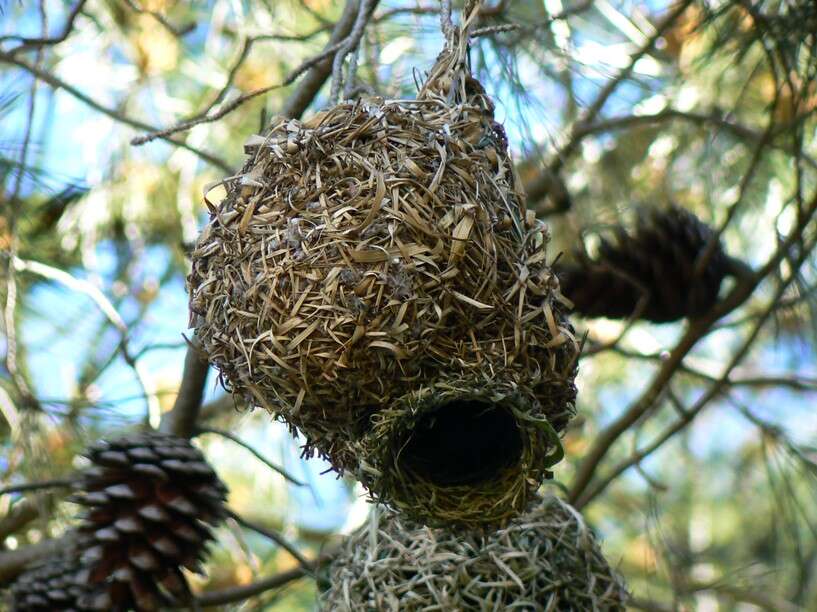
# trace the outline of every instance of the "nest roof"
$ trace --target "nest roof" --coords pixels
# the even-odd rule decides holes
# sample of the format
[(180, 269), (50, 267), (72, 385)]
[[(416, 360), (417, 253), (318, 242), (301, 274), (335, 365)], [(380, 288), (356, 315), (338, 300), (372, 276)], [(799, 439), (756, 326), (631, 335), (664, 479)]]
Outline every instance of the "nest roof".
[[(393, 500), (377, 482), (385, 461), (397, 448), (376, 452), (392, 437), (383, 425), (375, 437), (364, 440), (380, 422), (409, 423), (413, 417), (388, 420), (399, 410), (423, 411), (407, 396), (430, 398), (453, 387), (468, 396), (497, 381), (525, 397), (528, 415), (560, 431), (572, 415), (577, 348), (556, 279), (547, 263), (547, 229), (526, 212), (499, 129), (491, 123), (487, 98), (477, 92), (454, 107), (438, 96), (423, 100), (346, 103), (329, 110), (309, 123), (279, 121), (266, 138), (251, 142), (251, 157), (242, 174), (231, 181), (229, 195), (216, 209), (193, 254), (191, 309), (198, 339), (230, 389), (279, 416), (306, 434), (308, 442), (340, 469), (355, 470), (380, 500)], [(505, 493), (517, 512), (527, 499), (516, 494), (530, 476), (539, 484), (545, 465), (529, 464)], [(359, 471), (365, 463), (374, 469), (365, 477)], [(479, 514), (482, 504), (470, 504), (468, 511)], [(493, 505), (498, 501), (494, 493), (485, 498)]]
[(333, 412), (336, 418), (358, 414), (364, 406), (381, 405), (441, 373), (501, 368), (516, 379), (548, 371), (551, 350), (573, 340), (546, 257), (547, 232), (529, 213), (515, 189), (510, 161), (491, 126), (485, 126), (484, 107), (471, 105), (448, 106), (443, 99), (341, 104), (307, 123), (280, 121), (265, 139), (252, 143), (252, 156), (241, 175), (229, 180), (230, 195), (216, 208), (194, 251), (190, 278), (192, 321), (207, 352), (230, 386), (258, 404), (286, 414), (310, 411)]

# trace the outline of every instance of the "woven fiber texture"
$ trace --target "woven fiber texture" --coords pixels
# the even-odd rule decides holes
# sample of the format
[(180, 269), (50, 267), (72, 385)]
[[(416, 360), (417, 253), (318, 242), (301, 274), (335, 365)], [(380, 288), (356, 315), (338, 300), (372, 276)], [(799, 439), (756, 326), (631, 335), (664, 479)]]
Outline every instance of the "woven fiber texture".
[(329, 569), (331, 587), (321, 595), (321, 609), (328, 611), (393, 610), (540, 610), (572, 612), (601, 611), (623, 611), (628, 595), (623, 582), (606, 561), (592, 532), (576, 510), (553, 496), (537, 501), (531, 510), (515, 519), (505, 528), (489, 535), (455, 532), (412, 525), (392, 513), (374, 514), (368, 523), (347, 540)]
[[(194, 251), (189, 279), (191, 321), (202, 347), (227, 388), (282, 419), (307, 436), (307, 446), (362, 480), (375, 498), (412, 507), (421, 494), (410, 486), (391, 486), (385, 458), (396, 456), (418, 414), (440, 408), (439, 397), (480, 397), (506, 401), (522, 440), (514, 477), (483, 491), (484, 503), (444, 512), (446, 521), (460, 514), (464, 521), (490, 520), (519, 510), (548, 467), (539, 459), (559, 453), (557, 436), (574, 412), (577, 346), (546, 252), (548, 230), (527, 211), (516, 181), (503, 128), (493, 120), (493, 104), (465, 66), (464, 43), (442, 52), (417, 100), (368, 99), (340, 104), (307, 121), (277, 120), (265, 136), (251, 139), (246, 148), (249, 158), (240, 174), (225, 181), (229, 195), (215, 207)], [(427, 504), (417, 510), (433, 521), (437, 511)]]

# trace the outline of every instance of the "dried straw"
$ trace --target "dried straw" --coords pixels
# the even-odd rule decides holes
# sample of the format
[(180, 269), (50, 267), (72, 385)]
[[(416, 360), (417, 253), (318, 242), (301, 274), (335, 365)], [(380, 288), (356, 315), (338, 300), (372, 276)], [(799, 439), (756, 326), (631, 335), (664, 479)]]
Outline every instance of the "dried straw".
[[(451, 498), (441, 520), (466, 512), (465, 522), (503, 519), (521, 510), (548, 467), (540, 459), (560, 454), (557, 436), (574, 412), (577, 345), (555, 277), (546, 261), (547, 228), (525, 209), (501, 126), (493, 120), (493, 104), (466, 68), (464, 42), (443, 51), (416, 100), (367, 99), (340, 104), (306, 121), (278, 119), (265, 136), (252, 137), (245, 147), (250, 157), (239, 175), (224, 180), (229, 195), (212, 212), (193, 254), (193, 268), (189, 277), (191, 324), (226, 388), (263, 407), (307, 436), (307, 454), (317, 450), (339, 470), (350, 470), (367, 485), (375, 498), (409, 508), (420, 495), (428, 501), (428, 485), (415, 491), (396, 482), (412, 476), (388, 474), (405, 438), (400, 429), (411, 426), (421, 412), (439, 407), (439, 396), (467, 395), (507, 400), (517, 418), (524, 448), (513, 474), (500, 474), (501, 486), (482, 487), (482, 503), (463, 505), (461, 491), (439, 491)], [(440, 516), (431, 500), (417, 515)]]
[(329, 569), (330, 587), (320, 598), (321, 609), (337, 611), (383, 610), (476, 610), (619, 611), (623, 611), (628, 595), (622, 579), (609, 567), (592, 532), (578, 512), (557, 498), (549, 497), (539, 501), (532, 510), (511, 522), (508, 527), (492, 534), (460, 533), (412, 525), (392, 513), (373, 513), (369, 522), (346, 541)]

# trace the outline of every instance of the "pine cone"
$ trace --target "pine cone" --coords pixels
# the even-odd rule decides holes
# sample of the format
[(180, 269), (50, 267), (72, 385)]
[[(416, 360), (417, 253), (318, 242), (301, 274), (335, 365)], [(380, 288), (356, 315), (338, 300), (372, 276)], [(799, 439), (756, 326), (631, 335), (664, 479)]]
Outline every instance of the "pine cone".
[(88, 572), (79, 569), (75, 558), (68, 555), (63, 555), (34, 566), (26, 570), (18, 577), (10, 590), (10, 607), (13, 612), (44, 612), (76, 610), (78, 598), (91, 594), (87, 587)]
[[(628, 318), (638, 312), (638, 318), (660, 323), (703, 315), (715, 304), (723, 277), (745, 269), (745, 265), (727, 256), (718, 240), (705, 266), (696, 274), (697, 259), (705, 252), (708, 241), (714, 234), (713, 230), (688, 211), (673, 205), (667, 210), (652, 210), (646, 214), (640, 214), (633, 234), (629, 234), (620, 226), (615, 227), (615, 243), (602, 239), (597, 256), (593, 259), (584, 253), (577, 254), (577, 262), (556, 266), (562, 293), (574, 303), (574, 312), (590, 317)], [(639, 302), (643, 299), (643, 308), (639, 311)]]
[(181, 568), (198, 571), (208, 542), (213, 538), (210, 528), (222, 520), (225, 513), (223, 505), (227, 490), (200, 452), (183, 438), (153, 432), (128, 436), (112, 442), (101, 442), (89, 448), (88, 455), (94, 465), (83, 474), (82, 491), (73, 500), (89, 508), (79, 529), (79, 565), (87, 571), (91, 592), (77, 599), (79, 609), (106, 610), (155, 610), (169, 602), (184, 602), (191, 596)]

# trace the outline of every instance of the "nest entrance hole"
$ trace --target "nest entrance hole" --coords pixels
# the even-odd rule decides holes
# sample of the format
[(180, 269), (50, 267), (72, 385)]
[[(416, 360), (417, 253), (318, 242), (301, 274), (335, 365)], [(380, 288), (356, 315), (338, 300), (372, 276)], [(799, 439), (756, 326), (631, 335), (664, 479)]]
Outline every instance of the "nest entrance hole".
[(513, 413), (504, 405), (471, 399), (459, 399), (445, 403), (423, 415), (411, 432), (399, 456), (398, 462), (401, 468), (438, 486), (470, 485), (492, 480), (506, 469), (518, 463), (523, 450), (522, 434)]

